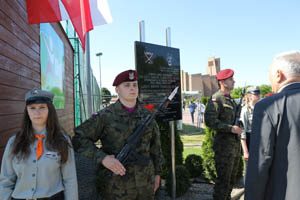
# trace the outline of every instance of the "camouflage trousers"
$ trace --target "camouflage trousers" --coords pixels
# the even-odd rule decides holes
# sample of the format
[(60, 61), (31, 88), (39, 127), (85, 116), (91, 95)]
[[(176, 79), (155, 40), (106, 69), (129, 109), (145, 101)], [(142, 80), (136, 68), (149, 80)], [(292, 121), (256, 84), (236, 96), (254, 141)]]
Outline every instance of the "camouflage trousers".
[(139, 166), (135, 165), (133, 166), (126, 167), (126, 176), (117, 176), (109, 177), (106, 182), (104, 192), (103, 191), (105, 200), (154, 200), (154, 170), (153, 166)]
[(213, 199), (216, 200), (231, 200), (231, 194), (233, 187), (237, 181), (237, 174), (238, 172), (241, 153), (240, 154), (241, 149), (240, 140), (236, 135), (225, 133), (217, 133), (215, 137), (214, 144), (213, 148), (215, 153), (215, 164), (217, 176), (214, 188)]

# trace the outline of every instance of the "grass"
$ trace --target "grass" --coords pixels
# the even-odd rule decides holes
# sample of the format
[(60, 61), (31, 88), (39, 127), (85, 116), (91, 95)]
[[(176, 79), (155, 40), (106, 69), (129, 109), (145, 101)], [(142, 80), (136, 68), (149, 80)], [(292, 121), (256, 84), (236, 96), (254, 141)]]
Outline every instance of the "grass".
[(183, 124), (183, 130), (180, 131), (180, 134), (183, 135), (205, 135), (205, 130), (203, 128), (199, 128), (195, 126), (187, 124)]
[(205, 135), (183, 135), (182, 134), (181, 139), (184, 144), (195, 145), (200, 145), (204, 139)]
[(184, 162), (186, 158), (186, 157), (191, 154), (195, 154), (200, 156), (200, 152), (201, 148), (198, 146), (196, 147), (190, 147), (184, 148), (183, 154)]
[(184, 130), (180, 131), (181, 139), (184, 145), (183, 157), (184, 159), (185, 160), (188, 155), (193, 154), (200, 155), (201, 148), (200, 144), (201, 145), (205, 137), (205, 130), (202, 128), (198, 128), (194, 126), (186, 124), (183, 124), (183, 129)]

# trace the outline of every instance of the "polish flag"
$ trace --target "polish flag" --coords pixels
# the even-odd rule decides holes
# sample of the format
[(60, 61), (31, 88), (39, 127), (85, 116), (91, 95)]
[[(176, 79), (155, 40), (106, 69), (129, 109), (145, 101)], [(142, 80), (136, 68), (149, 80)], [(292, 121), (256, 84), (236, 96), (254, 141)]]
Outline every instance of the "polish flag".
[(26, 0), (28, 19), (28, 24), (48, 23), (61, 21), (65, 20), (70, 19), (77, 33), (82, 44), (83, 50), (85, 50), (85, 37), (86, 33), (93, 29), (94, 26), (106, 24), (111, 23), (112, 19), (109, 7), (106, 0)]

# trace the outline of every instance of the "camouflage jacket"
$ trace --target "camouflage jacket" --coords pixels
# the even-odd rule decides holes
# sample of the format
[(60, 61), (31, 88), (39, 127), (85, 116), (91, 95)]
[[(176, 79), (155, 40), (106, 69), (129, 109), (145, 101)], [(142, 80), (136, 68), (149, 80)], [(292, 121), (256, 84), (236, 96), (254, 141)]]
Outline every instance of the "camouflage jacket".
[(218, 91), (214, 94), (208, 102), (204, 115), (205, 123), (207, 126), (217, 131), (218, 132), (231, 132), (231, 129), (235, 119), (235, 114), (237, 105), (236, 104), (233, 99), (232, 99), (224, 94), (220, 89), (219, 91)]
[[(139, 102), (136, 110), (131, 113), (124, 109), (119, 100), (117, 102), (102, 110), (95, 116), (93, 116), (75, 129), (75, 135), (73, 138), (74, 149), (78, 152), (86, 156), (94, 159), (100, 165), (105, 155), (114, 155), (118, 154), (126, 142), (126, 140), (134, 131), (138, 125), (139, 122), (152, 112), (143, 107), (143, 105)], [(149, 158), (152, 160), (154, 166), (155, 174), (158, 175), (161, 173), (161, 159), (162, 157), (160, 141), (160, 132), (157, 124), (154, 120), (145, 131), (144, 135), (142, 136), (140, 144), (137, 146), (136, 151), (139, 154)], [(95, 144), (99, 139), (101, 142), (101, 148), (98, 148)]]

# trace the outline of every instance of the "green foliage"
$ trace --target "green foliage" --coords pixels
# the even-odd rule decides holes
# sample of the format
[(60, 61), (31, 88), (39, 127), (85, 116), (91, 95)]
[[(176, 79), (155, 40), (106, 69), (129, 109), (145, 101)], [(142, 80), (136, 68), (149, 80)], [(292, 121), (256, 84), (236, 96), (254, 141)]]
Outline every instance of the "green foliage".
[[(176, 197), (179, 197), (183, 195), (187, 192), (191, 185), (190, 179), (190, 175), (188, 170), (182, 165), (177, 165), (175, 169), (176, 183)], [(167, 175), (166, 181), (166, 185), (167, 191), (170, 196), (172, 195), (172, 173), (170, 170)]]
[(201, 156), (193, 154), (189, 154), (185, 160), (185, 166), (188, 170), (192, 178), (198, 177), (202, 176), (203, 171), (202, 164), (202, 160)]
[(206, 106), (210, 97), (202, 97), (201, 100), (202, 103)]
[[(238, 88), (234, 88), (231, 92), (230, 94), (232, 98), (240, 98), (241, 96), (241, 92), (242, 94), (243, 87), (236, 87)], [(260, 86), (259, 87), (261, 91), (262, 97), (263, 97), (267, 94), (272, 92), (271, 86), (270, 85), (266, 85), (264, 84)], [(246, 89), (251, 86), (249, 85), (245, 87), (247, 88)]]
[(184, 160), (191, 154), (199, 155), (200, 157), (200, 147), (185, 147), (183, 152), (183, 156)]
[[(158, 122), (159, 127), (161, 136), (161, 145), (162, 153), (164, 158), (164, 162), (162, 166), (163, 171), (162, 176), (163, 177), (165, 177), (169, 170), (170, 172), (171, 170), (171, 136), (169, 124), (168, 122)], [(180, 137), (179, 133), (175, 127), (175, 165), (182, 165), (183, 163), (183, 143)], [(174, 126), (176, 127), (176, 122), (174, 122)]]
[(111, 99), (112, 98), (111, 93), (107, 88), (103, 87), (101, 90), (101, 94), (103, 98), (102, 101), (104, 103), (105, 103), (109, 104)]
[(262, 96), (263, 97), (267, 94), (272, 92), (272, 89), (270, 85), (261, 85), (260, 88)]
[[(214, 155), (213, 147), (213, 143), (215, 132), (214, 130), (207, 127), (206, 128), (206, 136), (204, 141), (203, 142), (201, 150), (201, 156), (203, 160), (202, 162), (202, 166), (204, 171), (204, 176), (210, 181), (215, 182), (216, 177), (217, 177), (215, 166)], [(243, 175), (244, 166), (242, 156), (241, 154), (238, 172), (237, 177), (236, 183), (238, 183), (241, 179)]]
[(240, 98), (242, 93), (243, 88), (241, 87), (236, 87), (238, 88), (234, 88), (231, 92), (230, 94), (232, 98)]
[(206, 133), (204, 141), (203, 141), (201, 149), (202, 165), (205, 178), (209, 180), (214, 182), (216, 178), (217, 175), (216, 174), (215, 163), (214, 158), (213, 143), (215, 132), (214, 130), (207, 127), (206, 128)]

